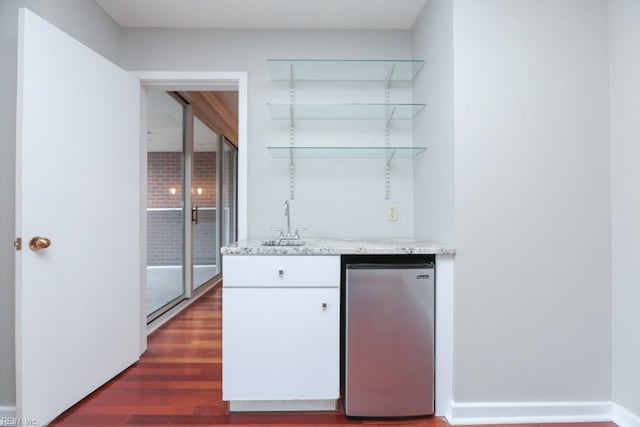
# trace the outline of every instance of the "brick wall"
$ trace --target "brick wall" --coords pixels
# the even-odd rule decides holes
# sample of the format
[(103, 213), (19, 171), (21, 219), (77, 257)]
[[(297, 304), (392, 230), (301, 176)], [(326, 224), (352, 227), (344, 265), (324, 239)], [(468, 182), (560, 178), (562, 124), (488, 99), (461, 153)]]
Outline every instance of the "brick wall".
[[(148, 265), (181, 265), (183, 258), (183, 192), (183, 154), (175, 152), (148, 152), (147, 207), (152, 209), (147, 212), (148, 233), (147, 237), (148, 249)], [(199, 224), (194, 228), (193, 251), (195, 264), (215, 264), (216, 251), (215, 246), (216, 238), (215, 211), (204, 209), (215, 207), (216, 197), (216, 152), (195, 152), (193, 162), (193, 185), (192, 196), (193, 204), (199, 206)]]
[[(193, 204), (202, 207), (215, 207), (217, 190), (216, 175), (216, 152), (195, 152), (193, 155), (193, 181), (192, 196)], [(202, 194), (198, 194), (198, 189), (202, 189)]]
[[(148, 152), (147, 186), (147, 208), (157, 208), (182, 207), (183, 192), (183, 153), (171, 152)], [(210, 207), (214, 207), (216, 200), (216, 152), (195, 152), (193, 158), (193, 180), (192, 199), (194, 205)], [(203, 190), (198, 195), (198, 189)]]
[[(147, 170), (147, 208), (181, 208), (183, 197), (183, 157), (182, 153), (176, 152), (149, 152), (147, 156), (148, 157)], [(175, 190), (175, 194), (171, 193)]]

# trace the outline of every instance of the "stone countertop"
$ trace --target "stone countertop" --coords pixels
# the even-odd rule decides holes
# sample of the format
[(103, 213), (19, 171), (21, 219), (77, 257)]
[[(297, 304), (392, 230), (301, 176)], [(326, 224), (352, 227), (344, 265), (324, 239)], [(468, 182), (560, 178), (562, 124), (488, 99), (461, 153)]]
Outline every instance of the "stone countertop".
[(315, 238), (303, 239), (305, 244), (301, 246), (263, 246), (262, 242), (270, 238), (260, 239), (243, 240), (221, 248), (221, 254), (226, 255), (331, 255), (364, 254), (455, 254), (455, 249), (447, 245), (431, 241), (407, 239), (319, 239)]

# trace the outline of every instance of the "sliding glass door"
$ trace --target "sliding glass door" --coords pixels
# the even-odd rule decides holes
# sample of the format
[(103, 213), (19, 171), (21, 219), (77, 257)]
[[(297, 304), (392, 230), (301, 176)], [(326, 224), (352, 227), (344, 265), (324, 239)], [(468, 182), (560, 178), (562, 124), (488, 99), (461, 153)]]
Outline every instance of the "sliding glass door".
[(223, 137), (222, 152), (222, 196), (222, 246), (228, 245), (233, 242), (237, 241), (237, 168), (238, 163), (237, 148), (229, 141)]
[(167, 93), (158, 91), (149, 91), (148, 96), (147, 203), (147, 314), (151, 315), (175, 304), (185, 298), (184, 264), (185, 240), (184, 227), (185, 217), (184, 213), (185, 185), (184, 118), (185, 111), (183, 105)]
[(217, 196), (220, 192), (218, 188), (218, 155), (221, 138), (202, 121), (196, 116), (194, 120), (194, 139), (192, 161), (193, 166), (192, 173), (191, 201), (192, 217), (192, 232), (193, 288), (196, 289), (215, 277), (219, 272), (220, 243), (218, 237), (218, 205), (219, 201)]
[(194, 107), (179, 95), (160, 91), (148, 91), (147, 210), (147, 315), (150, 322), (183, 300), (204, 291), (221, 272), (220, 247), (235, 242), (237, 234), (237, 148), (229, 141), (215, 131), (208, 121), (198, 116)]

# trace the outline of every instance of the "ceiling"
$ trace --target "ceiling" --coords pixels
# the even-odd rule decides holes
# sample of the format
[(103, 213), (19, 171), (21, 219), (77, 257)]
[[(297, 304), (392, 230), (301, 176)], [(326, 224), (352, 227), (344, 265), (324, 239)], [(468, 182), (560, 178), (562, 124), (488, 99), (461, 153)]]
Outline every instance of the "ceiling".
[(411, 29), (426, 0), (95, 0), (121, 27), (166, 28), (192, 28), (279, 29)]

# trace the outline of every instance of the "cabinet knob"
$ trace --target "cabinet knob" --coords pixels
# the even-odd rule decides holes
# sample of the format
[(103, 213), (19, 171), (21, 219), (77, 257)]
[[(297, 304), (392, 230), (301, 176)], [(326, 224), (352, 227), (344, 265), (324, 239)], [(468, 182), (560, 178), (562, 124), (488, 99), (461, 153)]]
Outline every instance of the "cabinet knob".
[(328, 304), (325, 302), (322, 303), (322, 308), (323, 310), (327, 310)]
[(284, 271), (283, 269), (279, 269), (278, 271), (278, 275), (280, 278), (284, 277)]

